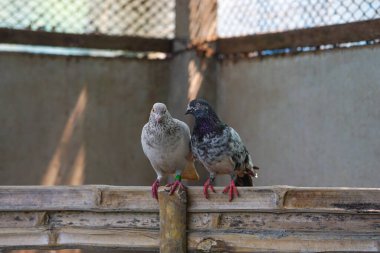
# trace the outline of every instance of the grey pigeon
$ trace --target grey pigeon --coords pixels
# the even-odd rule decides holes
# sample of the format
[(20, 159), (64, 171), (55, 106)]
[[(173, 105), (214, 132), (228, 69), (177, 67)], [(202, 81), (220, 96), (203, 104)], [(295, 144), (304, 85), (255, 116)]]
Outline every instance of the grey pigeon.
[(229, 201), (233, 199), (234, 195), (238, 196), (238, 191), (236, 187), (236, 182), (240, 186), (252, 186), (252, 177), (257, 177), (256, 171), (258, 168), (253, 166), (251, 157), (237, 132), (226, 124), (222, 122), (207, 101), (200, 99), (195, 99), (190, 102), (187, 109), (186, 114), (192, 114), (195, 118), (195, 125), (191, 136), (192, 152), (196, 159), (200, 161), (209, 172), (210, 176), (204, 185), (204, 195), (208, 199), (208, 188), (215, 192), (213, 185), (216, 174), (229, 174), (231, 178), (230, 184), (224, 189), (223, 193), (229, 192)]
[(149, 121), (143, 126), (141, 137), (141, 141), (143, 150), (157, 174), (157, 178), (152, 186), (152, 197), (158, 199), (158, 189), (161, 179), (170, 174), (175, 174), (176, 181), (172, 184), (166, 185), (171, 187), (170, 194), (173, 194), (177, 187), (179, 186), (184, 189), (184, 187), (181, 181), (182, 177), (181, 176), (185, 168), (195, 171), (196, 176), (197, 176), (190, 147), (190, 130), (186, 123), (183, 122), (172, 117), (166, 107), (164, 103), (155, 103), (150, 113)]

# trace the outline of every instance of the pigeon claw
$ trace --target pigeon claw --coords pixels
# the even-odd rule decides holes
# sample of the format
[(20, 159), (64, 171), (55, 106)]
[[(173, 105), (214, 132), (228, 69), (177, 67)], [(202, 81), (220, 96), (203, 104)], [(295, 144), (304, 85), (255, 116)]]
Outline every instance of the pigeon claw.
[(175, 192), (178, 187), (178, 186), (183, 190), (185, 190), (185, 186), (183, 185), (181, 181), (177, 180), (173, 183), (167, 184), (166, 187), (170, 187), (170, 190), (169, 195), (171, 195)]
[(152, 185), (151, 191), (152, 193), (152, 197), (156, 199), (157, 201), (158, 199), (158, 190), (160, 183), (160, 182), (157, 178), (157, 181), (156, 179)]
[(224, 188), (223, 193), (227, 193), (228, 191), (229, 195), (229, 201), (231, 202), (234, 197), (235, 194), (238, 198), (239, 194), (237, 188), (235, 185), (234, 180), (231, 180), (230, 184)]
[(208, 178), (204, 185), (203, 192), (206, 199), (210, 198), (209, 197), (208, 190), (208, 188), (210, 188), (212, 192), (216, 193), (216, 192), (210, 180), (210, 178)]

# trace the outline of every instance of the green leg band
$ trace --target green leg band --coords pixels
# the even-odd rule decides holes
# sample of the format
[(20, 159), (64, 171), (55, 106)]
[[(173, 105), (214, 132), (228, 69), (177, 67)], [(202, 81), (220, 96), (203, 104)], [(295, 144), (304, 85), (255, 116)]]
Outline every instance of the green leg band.
[(176, 175), (175, 178), (176, 180), (181, 181), (181, 175)]

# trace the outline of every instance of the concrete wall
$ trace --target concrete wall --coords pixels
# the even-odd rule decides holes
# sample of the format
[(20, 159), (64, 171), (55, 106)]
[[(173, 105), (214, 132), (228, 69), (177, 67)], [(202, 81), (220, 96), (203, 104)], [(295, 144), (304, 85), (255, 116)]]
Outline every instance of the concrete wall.
[(150, 61), (131, 59), (52, 56), (15, 53), (0, 53), (0, 60), (0, 184), (15, 184), (19, 185), (38, 184), (83, 184), (147, 185), (154, 179), (155, 175), (141, 149), (140, 138), (141, 128), (147, 120), (152, 104), (157, 101), (167, 102), (170, 74), (170, 61)]
[[(150, 185), (155, 175), (140, 147), (140, 131), (147, 118), (152, 104), (158, 100), (167, 103), (173, 116), (192, 124), (192, 118), (183, 115), (189, 96), (206, 97), (216, 108), (223, 120), (238, 130), (261, 170), (257, 185), (287, 184), (298, 186), (349, 186), (380, 187), (380, 74), (378, 70), (380, 55), (380, 47), (364, 47), (356, 49), (327, 51), (317, 54), (303, 54), (299, 56), (244, 60), (236, 62), (225, 61), (219, 64), (212, 60), (202, 60), (190, 51), (165, 61), (149, 61), (133, 59), (52, 56), (15, 53), (0, 53), (0, 184), (89, 184)], [(202, 184), (208, 174), (200, 168), (202, 180), (194, 184)], [(224, 184), (227, 179), (223, 178), (217, 182)]]
[(218, 110), (223, 120), (238, 130), (253, 156), (255, 161), (261, 168), (258, 185), (285, 184), (299, 186), (339, 186), (380, 187), (380, 46), (343, 50), (328, 51), (315, 54), (306, 54), (290, 57), (282, 57), (248, 60), (241, 60), (235, 63), (223, 62), (220, 67), (220, 82), (218, 88)]

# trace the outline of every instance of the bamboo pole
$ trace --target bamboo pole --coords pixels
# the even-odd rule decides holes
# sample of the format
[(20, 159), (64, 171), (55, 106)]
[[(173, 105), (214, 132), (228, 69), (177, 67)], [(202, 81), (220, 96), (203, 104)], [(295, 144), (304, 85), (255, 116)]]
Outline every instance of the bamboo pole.
[(187, 239), (186, 232), (186, 214), (187, 200), (186, 191), (185, 191), (179, 187), (177, 191), (173, 195), (169, 195), (168, 191), (164, 188), (160, 188), (158, 195), (159, 199), (160, 221), (160, 253), (170, 253), (174, 252), (179, 253), (187, 253), (187, 247), (186, 243)]

